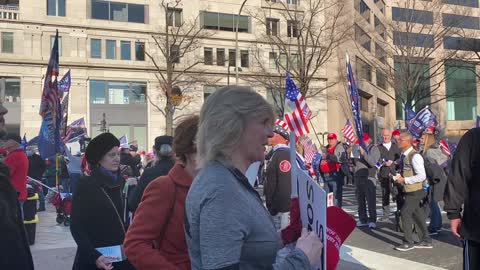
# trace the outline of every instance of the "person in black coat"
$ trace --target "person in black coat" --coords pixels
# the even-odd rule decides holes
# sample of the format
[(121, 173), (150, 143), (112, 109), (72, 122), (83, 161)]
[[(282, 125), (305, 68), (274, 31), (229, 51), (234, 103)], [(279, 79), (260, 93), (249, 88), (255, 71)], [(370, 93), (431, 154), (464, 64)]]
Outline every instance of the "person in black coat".
[(86, 158), (92, 169), (90, 176), (85, 176), (80, 179), (72, 202), (71, 225), (71, 233), (78, 247), (73, 267), (74, 270), (107, 269), (126, 270), (135, 268), (124, 258), (113, 258), (102, 254), (97, 248), (119, 246), (121, 250), (125, 235), (125, 226), (121, 216), (123, 212), (123, 199), (122, 192), (125, 182), (120, 175), (119, 167), (120, 163), (119, 148), (120, 143), (116, 137), (110, 133), (103, 133), (92, 140), (86, 150)]
[(7, 166), (0, 162), (0, 246), (0, 269), (33, 270), (34, 268), (32, 257), (26, 233), (21, 215), (20, 207), (18, 199), (17, 192), (11, 183), (9, 177), (9, 170)]
[(172, 143), (173, 137), (169, 136), (159, 136), (155, 139), (154, 150), (157, 160), (156, 164), (152, 167), (145, 170), (140, 178), (137, 185), (129, 198), (129, 202), (128, 202), (130, 211), (134, 212), (137, 208), (140, 202), (143, 195), (144, 191), (150, 182), (157, 178), (161, 176), (167, 175), (175, 163), (174, 159), (172, 157)]
[[(30, 147), (26, 151), (29, 163), (27, 175), (32, 178), (36, 180), (41, 181), (44, 173), (46, 169), (46, 164), (44, 160)], [(48, 190), (46, 188), (42, 188), (42, 192), (39, 192), (39, 204), (38, 211), (45, 211), (45, 194)]]

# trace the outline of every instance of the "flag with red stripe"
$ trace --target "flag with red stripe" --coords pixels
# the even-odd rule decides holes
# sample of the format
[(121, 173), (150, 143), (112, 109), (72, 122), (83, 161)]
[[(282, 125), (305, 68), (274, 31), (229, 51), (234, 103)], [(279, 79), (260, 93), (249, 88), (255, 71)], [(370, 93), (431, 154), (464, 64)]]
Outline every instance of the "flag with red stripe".
[(451, 152), (448, 144), (444, 139), (442, 139), (439, 141), (440, 147), (443, 153), (449, 156), (451, 156)]
[(304, 156), (306, 163), (307, 163), (311, 164), (314, 157), (318, 150), (316, 146), (311, 140), (309, 137), (303, 136), (299, 138), (298, 142), (302, 145), (304, 152)]
[(355, 132), (352, 125), (351, 124), (351, 123), (348, 118), (345, 125), (341, 130), (342, 133), (345, 138), (347, 143), (349, 144), (353, 144), (355, 143), (357, 139), (355, 135)]
[(285, 105), (284, 120), (289, 127), (290, 131), (294, 132), (298, 137), (305, 135), (309, 133), (309, 128), (307, 122), (310, 116), (311, 116), (311, 112), (307, 105), (305, 100), (298, 89), (295, 85), (292, 79), (287, 72), (286, 83), (286, 90)]

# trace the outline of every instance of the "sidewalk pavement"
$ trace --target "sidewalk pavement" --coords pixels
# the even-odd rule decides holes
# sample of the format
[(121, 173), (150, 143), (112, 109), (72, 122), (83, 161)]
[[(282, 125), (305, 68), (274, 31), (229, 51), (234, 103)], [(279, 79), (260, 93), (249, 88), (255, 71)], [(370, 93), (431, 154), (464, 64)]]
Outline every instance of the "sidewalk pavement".
[[(76, 251), (76, 245), (71, 235), (69, 228), (63, 225), (58, 225), (55, 220), (56, 216), (55, 210), (50, 203), (47, 207), (47, 211), (39, 213), (40, 222), (37, 225), (37, 231), (35, 245), (31, 246), (32, 254), (36, 270), (62, 270), (71, 269)], [(440, 270), (444, 268), (435, 267), (420, 263), (382, 254), (364, 249), (347, 245), (341, 247), (341, 261), (337, 269), (344, 270), (387, 269), (385, 270), (400, 269)]]

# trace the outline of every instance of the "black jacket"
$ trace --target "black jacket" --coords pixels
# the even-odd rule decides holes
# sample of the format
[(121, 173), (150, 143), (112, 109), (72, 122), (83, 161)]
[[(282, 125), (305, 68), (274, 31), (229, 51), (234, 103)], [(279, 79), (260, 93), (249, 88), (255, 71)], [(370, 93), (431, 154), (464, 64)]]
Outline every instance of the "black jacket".
[(174, 159), (166, 158), (162, 158), (152, 167), (145, 170), (139, 180), (137, 185), (134, 190), (132, 195), (128, 199), (129, 210), (133, 212), (137, 209), (143, 195), (144, 191), (150, 182), (159, 177), (167, 175), (170, 170), (171, 170), (175, 163)]
[[(378, 148), (380, 152), (380, 155), (381, 159), (385, 159), (393, 161), (399, 160), (401, 156), (401, 151), (398, 147), (396, 143), (392, 142), (392, 144), (389, 151), (383, 144), (378, 144)], [(381, 179), (385, 179), (389, 178), (389, 174), (395, 175), (395, 165), (391, 164), (393, 165), (389, 167), (385, 166), (382, 166), (379, 171), (379, 176)]]
[(290, 212), (291, 180), (290, 150), (276, 150), (271, 157), (266, 169), (266, 177), (264, 185), (264, 193), (266, 200), (266, 206), (272, 216), (280, 213)]
[(44, 160), (42, 159), (40, 155), (34, 153), (30, 156), (28, 158), (29, 163), (27, 175), (37, 180), (41, 181), (44, 173), (46, 169), (46, 164)]
[[(480, 242), (480, 158), (480, 128), (475, 128), (470, 130), (461, 138), (454, 155), (451, 165), (451, 171), (447, 181), (447, 186), (444, 200), (445, 202), (445, 210), (449, 219), (462, 218), (462, 224), (460, 229), (460, 233), (464, 239)], [(462, 217), (462, 205), (464, 205)]]
[(0, 269), (33, 270), (34, 267), (29, 245), (22, 218), (16, 192), (9, 179), (9, 168), (2, 163), (0, 163)]
[[(80, 270), (97, 269), (94, 262), (102, 255), (94, 248), (120, 245), (123, 243), (125, 235), (124, 226), (121, 216), (123, 212), (122, 190), (124, 185), (124, 181), (121, 177), (116, 181), (102, 173), (97, 168), (92, 170), (91, 176), (85, 176), (80, 178), (76, 191), (73, 197), (70, 229), (73, 237), (78, 246), (73, 268)], [(114, 269), (134, 269), (127, 261), (118, 263), (114, 263)]]

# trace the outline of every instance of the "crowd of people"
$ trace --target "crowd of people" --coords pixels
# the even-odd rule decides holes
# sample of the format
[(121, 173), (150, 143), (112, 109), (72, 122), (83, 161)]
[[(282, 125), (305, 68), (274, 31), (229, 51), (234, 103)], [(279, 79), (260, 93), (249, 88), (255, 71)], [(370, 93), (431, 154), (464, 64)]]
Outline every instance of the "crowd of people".
[[(479, 189), (474, 179), (478, 177), (478, 166), (475, 161), (480, 148), (479, 129), (472, 129), (460, 141), (456, 155), (452, 159), (442, 151), (432, 128), (428, 128), (417, 142), (410, 133), (397, 130), (383, 129), (381, 142), (376, 145), (367, 133), (363, 134), (362, 142), (342, 143), (334, 132), (327, 135), (328, 144), (322, 148), (318, 162), (307, 162), (303, 145), (296, 141), (296, 164), (290, 162), (289, 132), (275, 121), (274, 111), (264, 98), (250, 88), (231, 86), (217, 91), (206, 100), (199, 115), (186, 116), (177, 123), (173, 136), (160, 136), (154, 139), (153, 157), (149, 162), (133, 144), (125, 148), (112, 133), (103, 133), (92, 139), (87, 146), (83, 158), (66, 155), (58, 162), (45, 162), (33, 148), (22, 149), (20, 136), (2, 134), (5, 157), (0, 164), (0, 231), (13, 248), (8, 249), (3, 238), (0, 245), (0, 269), (34, 269), (22, 221), (22, 204), (26, 198), (27, 175), (34, 179), (44, 179), (46, 186), (55, 187), (59, 168), (69, 174), (60, 174), (60, 185), (72, 192), (71, 233), (78, 246), (72, 269), (225, 269), (309, 269), (321, 263), (324, 242), (313, 232), (302, 229), (299, 211), (298, 189), (291, 182), (292, 169), (311, 173), (323, 188), (333, 194), (335, 206), (342, 208), (343, 186), (351, 182), (355, 187), (358, 210), (358, 227), (377, 228), (377, 222), (394, 222), (403, 230), (404, 240), (394, 249), (405, 252), (417, 248), (433, 248), (431, 237), (442, 231), (442, 219), (439, 202), (443, 200), (454, 234), (465, 239), (465, 261), (477, 266), (480, 243), (479, 231), (476, 227), (479, 219), (477, 199), (473, 194)], [(382, 218), (377, 219), (376, 200), (377, 188), (381, 189)], [(396, 203), (395, 219), (390, 219), (392, 201)], [(39, 211), (45, 210), (45, 200), (40, 199)], [(328, 270), (335, 269), (336, 264), (328, 264)], [(259, 194), (259, 186), (263, 186), (263, 194)], [(52, 165), (56, 169), (52, 177)]]

